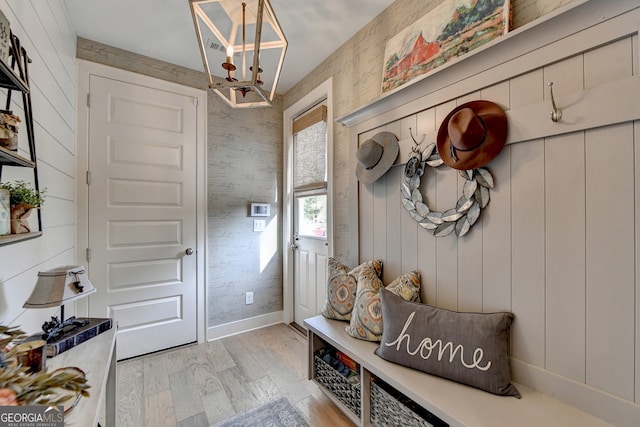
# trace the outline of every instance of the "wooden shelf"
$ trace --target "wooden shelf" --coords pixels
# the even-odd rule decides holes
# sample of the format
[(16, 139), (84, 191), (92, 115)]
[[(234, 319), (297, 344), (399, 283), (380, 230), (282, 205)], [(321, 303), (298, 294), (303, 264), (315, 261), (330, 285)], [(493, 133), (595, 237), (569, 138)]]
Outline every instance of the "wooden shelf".
[[(26, 167), (32, 169), (33, 175), (33, 182), (36, 192), (40, 192), (36, 160), (36, 152), (32, 112), (31, 96), (29, 86), (28, 64), (31, 62), (26, 51), (21, 45), (18, 37), (11, 33), (10, 37), (11, 43), (8, 64), (0, 60), (0, 88), (6, 88), (6, 99), (4, 108), (8, 110), (12, 102), (12, 92), (20, 92), (22, 98), (23, 120), (24, 127), (27, 135), (29, 152), (28, 158), (21, 155), (16, 152), (0, 147), (0, 178), (2, 178), (3, 167)], [(37, 215), (37, 231), (29, 233), (13, 234), (0, 236), (0, 246), (7, 245), (39, 237), (42, 233), (42, 223), (41, 212), (38, 208)]]
[(0, 146), (0, 165), (11, 166), (19, 166), (33, 168), (36, 166), (35, 162), (20, 155), (13, 151), (8, 150)]
[(0, 236), (0, 246), (6, 245), (22, 241), (33, 239), (42, 236), (42, 231), (36, 231), (38, 232), (24, 233), (16, 234), (12, 234)]

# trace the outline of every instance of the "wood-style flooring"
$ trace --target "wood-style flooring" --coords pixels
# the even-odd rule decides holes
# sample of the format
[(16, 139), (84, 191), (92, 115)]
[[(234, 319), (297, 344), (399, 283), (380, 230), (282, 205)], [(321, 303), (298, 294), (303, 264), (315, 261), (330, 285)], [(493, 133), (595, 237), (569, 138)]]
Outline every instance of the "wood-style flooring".
[(324, 427), (354, 426), (320, 390), (312, 381), (307, 380), (307, 338), (287, 325), (281, 324), (198, 345), (192, 345), (124, 361), (117, 364), (117, 427), (188, 427), (208, 427), (285, 395), (304, 417), (311, 426)]

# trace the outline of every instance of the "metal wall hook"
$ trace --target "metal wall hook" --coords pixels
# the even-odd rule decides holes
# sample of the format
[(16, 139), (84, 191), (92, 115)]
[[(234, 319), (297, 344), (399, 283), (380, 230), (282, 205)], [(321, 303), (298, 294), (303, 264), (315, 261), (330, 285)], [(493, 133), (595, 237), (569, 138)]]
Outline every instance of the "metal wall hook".
[[(412, 129), (413, 128), (409, 127), (410, 135), (415, 145), (415, 147), (412, 147), (412, 152), (416, 152), (416, 153), (420, 151), (420, 146), (424, 141), (426, 137), (426, 134), (423, 134), (421, 141), (419, 143), (413, 135)], [(417, 133), (416, 136), (417, 138)]]
[(549, 82), (547, 85), (549, 86), (550, 92), (550, 96), (553, 110), (551, 111), (550, 116), (550, 117), (553, 123), (557, 122), (561, 119), (562, 115), (562, 111), (561, 110), (557, 108), (554, 98), (553, 91), (553, 82)]

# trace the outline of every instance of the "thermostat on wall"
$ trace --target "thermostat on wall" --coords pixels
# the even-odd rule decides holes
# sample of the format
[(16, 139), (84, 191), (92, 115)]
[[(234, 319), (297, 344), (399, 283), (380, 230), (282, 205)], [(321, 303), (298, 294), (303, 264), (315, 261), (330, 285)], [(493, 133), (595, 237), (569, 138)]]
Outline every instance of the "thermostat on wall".
[(267, 203), (251, 203), (250, 216), (263, 216), (268, 217), (270, 214), (270, 205)]

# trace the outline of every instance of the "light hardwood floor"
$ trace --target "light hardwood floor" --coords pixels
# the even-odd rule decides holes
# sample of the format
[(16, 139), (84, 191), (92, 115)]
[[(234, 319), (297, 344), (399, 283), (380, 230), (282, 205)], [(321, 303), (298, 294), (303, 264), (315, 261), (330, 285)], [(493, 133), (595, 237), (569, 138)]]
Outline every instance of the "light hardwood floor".
[(117, 363), (118, 382), (117, 389), (117, 427), (209, 426), (278, 398), (284, 396), (304, 415), (311, 426), (324, 427), (354, 426), (324, 395), (314, 383), (307, 380), (307, 339), (287, 325), (281, 324), (199, 345), (193, 345)]

